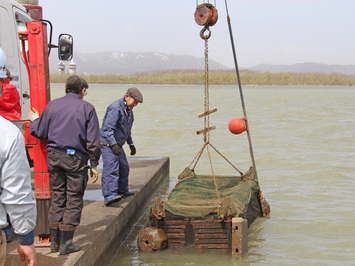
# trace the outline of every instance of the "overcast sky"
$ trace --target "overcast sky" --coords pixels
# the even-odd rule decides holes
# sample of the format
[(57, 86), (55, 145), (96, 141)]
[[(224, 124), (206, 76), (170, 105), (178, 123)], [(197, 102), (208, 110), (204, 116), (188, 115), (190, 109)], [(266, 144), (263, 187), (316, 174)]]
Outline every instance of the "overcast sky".
[[(248, 67), (258, 65), (262, 63), (277, 64), (290, 64), (308, 62), (314, 62), (328, 64), (355, 64), (355, 0), (227, 0), (239, 67)], [(129, 52), (147, 52), (151, 51), (179, 55), (193, 55), (199, 57), (204, 57), (204, 41), (200, 38), (199, 33), (202, 27), (196, 24), (194, 17), (196, 3), (201, 4), (202, 0), (155, 0), (148, 1), (136, 0), (104, 0), (100, 1), (86, 0), (39, 0), (39, 4), (43, 7), (44, 19), (52, 21), (55, 44), (60, 33), (69, 33), (73, 35), (74, 41), (74, 51), (89, 53), (108, 51)], [(208, 2), (215, 5), (218, 10), (219, 16), (218, 22), (211, 29), (212, 34), (209, 40), (209, 57), (228, 67), (234, 66), (227, 22), (225, 0), (212, 0)]]

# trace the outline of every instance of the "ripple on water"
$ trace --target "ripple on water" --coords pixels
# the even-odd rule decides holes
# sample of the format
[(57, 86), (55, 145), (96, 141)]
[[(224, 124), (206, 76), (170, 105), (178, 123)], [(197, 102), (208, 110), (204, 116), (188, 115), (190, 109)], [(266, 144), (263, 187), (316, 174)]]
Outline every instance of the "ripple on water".
[[(137, 225), (110, 265), (294, 265), (353, 265), (355, 258), (355, 234), (354, 209), (355, 166), (354, 162), (355, 148), (355, 87), (266, 87), (248, 86), (244, 88), (244, 96), (260, 185), (266, 199), (270, 203), (271, 211), (270, 216), (255, 220), (248, 230), (249, 254), (243, 258), (239, 259), (213, 254), (175, 253), (170, 250), (152, 253), (139, 252), (136, 244), (137, 236), (145, 221)], [(203, 128), (203, 119), (197, 119), (196, 115), (204, 111), (203, 100), (203, 86), (150, 86), (136, 85), (144, 94), (144, 102), (135, 108), (135, 122), (132, 133), (138, 156), (163, 156), (170, 157), (171, 177), (170, 184), (163, 190), (165, 194), (175, 185), (177, 175), (189, 164), (203, 144), (203, 137), (197, 135), (196, 131)], [(251, 164), (246, 132), (236, 136), (229, 133), (227, 126), (230, 119), (234, 117), (243, 117), (237, 86), (212, 86), (210, 90), (211, 107), (217, 107), (218, 111), (210, 116), (210, 121), (217, 129), (211, 132), (211, 143), (245, 172)], [(129, 85), (90, 85), (89, 94), (84, 98), (94, 104), (101, 122), (108, 105), (113, 101), (112, 95), (122, 97)], [(214, 165), (216, 172), (224, 174), (234, 172), (230, 166), (213, 154)], [(54, 99), (63, 95), (63, 84), (51, 84), (51, 92)], [(209, 171), (209, 164), (205, 156), (200, 164), (199, 171)]]

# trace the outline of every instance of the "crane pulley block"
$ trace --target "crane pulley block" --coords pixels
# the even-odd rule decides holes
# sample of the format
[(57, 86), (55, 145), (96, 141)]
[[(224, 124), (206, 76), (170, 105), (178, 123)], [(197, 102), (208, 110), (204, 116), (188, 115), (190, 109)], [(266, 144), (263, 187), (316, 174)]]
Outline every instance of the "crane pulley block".
[(195, 20), (198, 25), (203, 26), (211, 26), (215, 25), (218, 19), (218, 12), (216, 8), (211, 4), (207, 3), (202, 3), (204, 4), (201, 4), (196, 7), (195, 16)]

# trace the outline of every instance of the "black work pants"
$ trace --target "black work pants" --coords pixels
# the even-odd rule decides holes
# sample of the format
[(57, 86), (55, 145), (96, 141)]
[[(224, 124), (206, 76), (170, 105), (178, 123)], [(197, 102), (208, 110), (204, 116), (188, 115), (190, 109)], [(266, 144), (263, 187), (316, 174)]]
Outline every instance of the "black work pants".
[(53, 150), (48, 150), (47, 159), (48, 170), (50, 175), (50, 185), (53, 191), (53, 196), (48, 218), (50, 223), (61, 223), (64, 225), (70, 225), (75, 226), (79, 225), (83, 206), (83, 200), (84, 192), (86, 188), (88, 180), (88, 172), (89, 166), (78, 158), (77, 156), (58, 152)]

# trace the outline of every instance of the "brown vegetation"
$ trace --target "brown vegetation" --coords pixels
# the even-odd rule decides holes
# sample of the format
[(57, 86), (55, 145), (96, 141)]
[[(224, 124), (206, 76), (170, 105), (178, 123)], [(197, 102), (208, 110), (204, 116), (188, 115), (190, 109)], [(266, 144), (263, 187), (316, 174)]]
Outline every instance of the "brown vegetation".
[[(290, 85), (327, 86), (355, 86), (355, 75), (349, 75), (337, 73), (325, 74), (320, 72), (308, 73), (275, 73), (245, 70), (240, 70), (240, 77), (242, 85), (279, 85), (286, 86)], [(204, 70), (200, 69), (187, 69), (183, 70), (164, 70), (145, 72), (138, 72), (130, 76), (124, 75), (80, 75), (86, 79), (89, 84), (157, 84), (188, 85), (200, 85), (204, 84), (205, 78)], [(235, 70), (209, 70), (209, 85), (238, 85), (237, 76)], [(51, 83), (65, 83), (68, 75), (51, 74)]]

